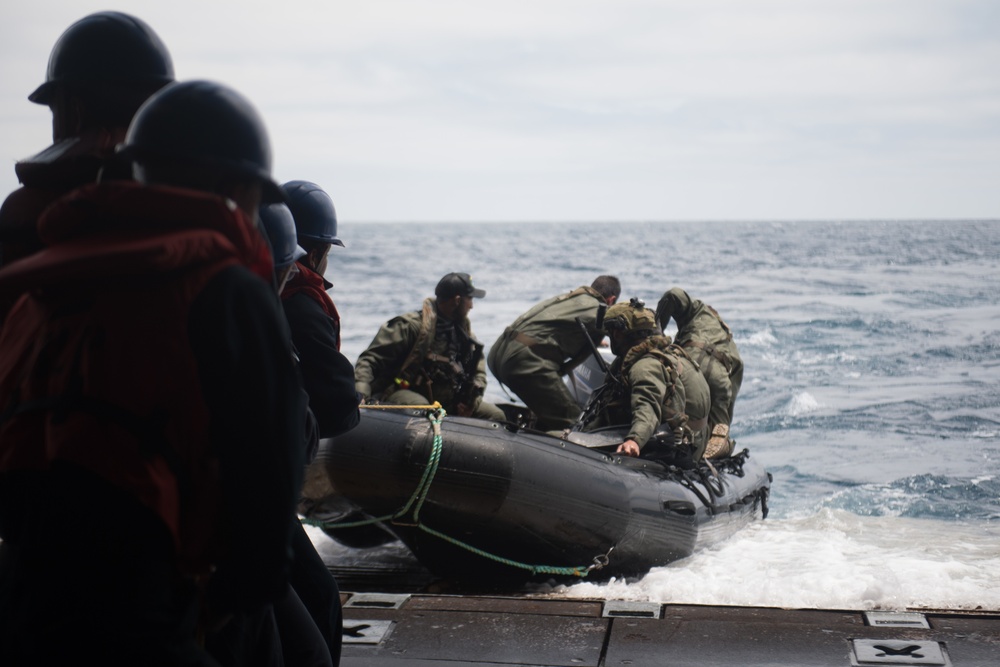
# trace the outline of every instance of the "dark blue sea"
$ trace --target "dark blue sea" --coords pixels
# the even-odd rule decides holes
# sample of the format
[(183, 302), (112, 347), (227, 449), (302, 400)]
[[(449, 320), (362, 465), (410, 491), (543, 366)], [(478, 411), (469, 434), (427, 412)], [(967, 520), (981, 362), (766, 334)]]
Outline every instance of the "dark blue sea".
[[(716, 308), (731, 327), (746, 365), (732, 430), (739, 444), (765, 463), (774, 476), (770, 517), (718, 546), (632, 581), (550, 587), (539, 594), (691, 603), (830, 608), (951, 608), (1000, 610), (1000, 221), (846, 222), (443, 224), (342, 224), (347, 249), (334, 248), (327, 276), (343, 319), (344, 351), (353, 362), (386, 319), (419, 306), (445, 272), (467, 271), (487, 294), (471, 311), (474, 332), (488, 347), (513, 319), (537, 301), (591, 282), (601, 272), (620, 276), (624, 297), (638, 296), (654, 307), (663, 291), (676, 285)], [(510, 401), (494, 381), (486, 395), (494, 401)]]

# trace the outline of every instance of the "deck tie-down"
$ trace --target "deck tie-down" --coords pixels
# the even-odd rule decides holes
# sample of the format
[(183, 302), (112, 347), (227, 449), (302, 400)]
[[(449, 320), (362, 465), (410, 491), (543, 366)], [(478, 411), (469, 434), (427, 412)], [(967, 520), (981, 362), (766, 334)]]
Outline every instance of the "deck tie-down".
[(342, 644), (378, 644), (383, 641), (393, 624), (392, 620), (376, 619), (367, 620), (345, 619), (343, 623), (342, 638)]
[(930, 626), (924, 613), (913, 612), (869, 611), (863, 613), (866, 625), (874, 627), (904, 627), (930, 629)]
[(852, 666), (863, 667), (885, 665), (895, 665), (901, 667), (915, 667), (921, 665), (928, 665), (936, 667), (951, 667), (951, 662), (938, 641), (924, 641), (877, 639), (852, 639)]
[(603, 605), (602, 612), (602, 618), (616, 618), (620, 617), (637, 618), (648, 618), (659, 619), (661, 614), (662, 604), (655, 602), (632, 601), (624, 600), (606, 600)]

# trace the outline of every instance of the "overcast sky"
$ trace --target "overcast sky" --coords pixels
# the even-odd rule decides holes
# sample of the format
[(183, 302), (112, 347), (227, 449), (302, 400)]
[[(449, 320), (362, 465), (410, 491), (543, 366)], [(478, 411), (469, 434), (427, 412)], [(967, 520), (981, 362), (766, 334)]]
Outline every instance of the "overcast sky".
[(259, 108), (271, 133), (277, 180), (315, 180), (332, 194), (342, 221), (725, 220), (1000, 218), (1000, 2), (993, 0), (275, 0), (131, 1), (118, 6), (75, 0), (6, 0), (0, 14), (0, 190), (15, 189), (14, 163), (51, 143), (50, 113), (25, 98), (44, 78), (49, 51), (66, 26), (93, 11), (116, 8), (144, 19), (170, 48), (178, 78), (220, 80), (248, 96)]

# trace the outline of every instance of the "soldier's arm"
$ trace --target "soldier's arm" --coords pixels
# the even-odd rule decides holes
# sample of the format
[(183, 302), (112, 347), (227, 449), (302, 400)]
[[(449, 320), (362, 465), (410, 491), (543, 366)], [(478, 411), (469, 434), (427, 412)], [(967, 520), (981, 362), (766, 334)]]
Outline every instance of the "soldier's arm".
[(669, 389), (662, 364), (654, 359), (647, 359), (638, 361), (630, 370), (629, 375), (631, 389), (630, 400), (632, 415), (632, 424), (626, 439), (634, 440), (642, 448), (663, 421), (663, 404), (665, 395)]
[(220, 492), (225, 504), (220, 532), (228, 537), (227, 551), (211, 581), (209, 597), (216, 612), (245, 609), (278, 599), (287, 583), (291, 529), (305, 461), (304, 417), (307, 400), (293, 358), (289, 332), (272, 287), (242, 267), (230, 267), (214, 278), (192, 304), (189, 327), (192, 349), (199, 366), (201, 385), (211, 416), (210, 432), (219, 462)]
[(355, 390), (366, 399), (371, 398), (372, 393), (385, 389), (395, 378), (416, 340), (416, 331), (404, 317), (400, 316), (393, 319), (383, 325), (367, 349), (360, 355), (355, 368)]
[[(480, 397), (484, 394), (487, 383), (486, 359), (485, 348), (479, 343), (479, 357), (477, 361), (474, 377), (474, 384), (477, 393)], [(469, 334), (470, 338), (474, 341), (478, 340), (475, 336), (470, 327)]]
[(359, 422), (358, 400), (355, 391), (354, 368), (338, 349), (332, 321), (325, 313), (317, 302), (302, 292), (294, 295), (283, 302), (284, 311), (292, 333), (292, 339), (301, 359), (300, 368), (304, 385), (309, 397), (310, 407), (319, 425), (321, 438), (333, 437), (354, 428)]

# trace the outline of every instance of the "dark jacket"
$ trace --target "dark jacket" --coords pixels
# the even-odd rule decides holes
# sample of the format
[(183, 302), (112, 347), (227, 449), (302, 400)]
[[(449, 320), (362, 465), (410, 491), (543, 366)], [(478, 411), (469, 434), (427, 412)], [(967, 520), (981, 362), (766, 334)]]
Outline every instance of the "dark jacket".
[[(79, 136), (61, 140), (37, 154), (15, 164), (15, 172), (22, 186), (8, 195), (0, 207), (0, 267), (39, 251), (42, 247), (37, 228), (39, 218), (44, 210), (59, 198), (76, 188), (97, 182), (99, 176), (106, 181), (114, 179), (131, 180), (131, 168), (116, 157), (115, 146), (124, 138), (125, 128), (116, 131), (96, 129)], [(0, 324), (17, 296), (0, 296)]]
[[(81, 555), (100, 553), (108, 568), (130, 571), (127, 561), (140, 550), (131, 534), (170, 534), (177, 576), (203, 563), (214, 566), (207, 595), (215, 611), (242, 609), (274, 600), (286, 587), (291, 523), (301, 484), (303, 464), (303, 395), (286, 326), (269, 281), (271, 266), (268, 248), (250, 222), (221, 198), (192, 191), (122, 183), (82, 188), (48, 209), (38, 228), (48, 248), (0, 272), (0, 292), (24, 292), (0, 333), (0, 402), (5, 418), (0, 427), (0, 485), (27, 470), (45, 479), (53, 471), (115, 490), (127, 504), (146, 509), (148, 530), (122, 526), (116, 513), (106, 513), (87, 496), (74, 499), (74, 510), (92, 524), (92, 537), (77, 546)], [(18, 528), (62, 519), (56, 516), (17, 517), (30, 502), (4, 504), (4, 525), (14, 527), (13, 544), (27, 548), (44, 543), (48, 534), (17, 533)], [(155, 488), (172, 490), (174, 500), (157, 496)], [(122, 508), (122, 515), (142, 513)]]
[(300, 369), (306, 391), (309, 396), (309, 405), (319, 424), (319, 433), (321, 438), (333, 437), (354, 428), (360, 421), (359, 398), (355, 390), (353, 365), (339, 350), (339, 333), (335, 326), (340, 324), (330, 316), (327, 309), (310, 290), (297, 290), (289, 294), (282, 292), (282, 303), (291, 331), (292, 339), (300, 358)]

